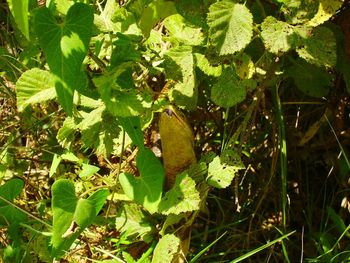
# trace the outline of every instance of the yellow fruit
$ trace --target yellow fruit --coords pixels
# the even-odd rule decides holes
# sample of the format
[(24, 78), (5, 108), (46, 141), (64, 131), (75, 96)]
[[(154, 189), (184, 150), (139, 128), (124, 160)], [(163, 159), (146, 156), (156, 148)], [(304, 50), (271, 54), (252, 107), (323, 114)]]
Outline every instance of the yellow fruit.
[(166, 187), (169, 188), (174, 185), (176, 179), (176, 175), (184, 170), (196, 162), (196, 159), (194, 149), (194, 138), (192, 130), (185, 117), (175, 106), (168, 106), (161, 114), (159, 124), (159, 130), (161, 138), (162, 152), (164, 166), (166, 173)]

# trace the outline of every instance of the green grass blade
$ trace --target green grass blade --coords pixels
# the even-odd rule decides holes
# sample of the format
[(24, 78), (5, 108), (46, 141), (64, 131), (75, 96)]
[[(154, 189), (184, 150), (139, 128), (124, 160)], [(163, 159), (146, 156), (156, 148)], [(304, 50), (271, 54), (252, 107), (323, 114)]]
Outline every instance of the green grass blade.
[(235, 263), (240, 262), (243, 260), (248, 258), (257, 253), (258, 253), (263, 250), (271, 246), (276, 243), (281, 241), (291, 235), (295, 233), (297, 231), (295, 230), (278, 238), (274, 240), (251, 251), (231, 261), (230, 263)]

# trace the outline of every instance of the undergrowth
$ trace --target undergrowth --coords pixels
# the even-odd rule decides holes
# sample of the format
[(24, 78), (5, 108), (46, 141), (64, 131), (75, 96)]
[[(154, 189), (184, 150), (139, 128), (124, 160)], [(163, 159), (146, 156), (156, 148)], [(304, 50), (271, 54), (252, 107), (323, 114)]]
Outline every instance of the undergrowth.
[(349, 141), (350, 136), (349, 115), (350, 60), (349, 2), (340, 0), (324, 1), (212, 1), (202, 0), (180, 1), (147, 0), (121, 1), (9, 1), (1, 3), (0, 58), (1, 83), (0, 90), (0, 259), (4, 262), (328, 262), (348, 262), (350, 258)]

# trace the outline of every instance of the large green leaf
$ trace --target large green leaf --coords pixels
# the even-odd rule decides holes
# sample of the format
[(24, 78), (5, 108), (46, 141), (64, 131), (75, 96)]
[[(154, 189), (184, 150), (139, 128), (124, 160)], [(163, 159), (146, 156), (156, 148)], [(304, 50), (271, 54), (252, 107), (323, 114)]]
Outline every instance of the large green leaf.
[(115, 224), (116, 230), (124, 234), (122, 235), (127, 238), (131, 241), (139, 241), (141, 240), (147, 242), (147, 243), (152, 241), (154, 237), (152, 235), (156, 230), (154, 226), (150, 221), (149, 214), (142, 210), (140, 206), (134, 203), (129, 204), (125, 203), (119, 210), (116, 219)]
[(72, 114), (73, 98), (74, 90), (78, 90), (80, 93), (84, 93), (87, 83), (85, 74), (82, 70), (82, 63), (87, 53), (91, 35), (91, 31), (93, 20), (93, 10), (88, 6), (81, 3), (75, 3), (69, 10), (63, 22), (58, 22), (48, 8), (40, 8), (35, 15), (35, 31), (39, 38), (40, 45), (43, 50), (49, 66), (52, 72), (56, 77), (55, 86), (59, 101), (66, 112), (70, 115)]
[(309, 37), (301, 41), (302, 47), (297, 49), (299, 56), (303, 58), (309, 62), (318, 66), (322, 66), (331, 67), (335, 66), (337, 59), (336, 39), (333, 33), (329, 28), (322, 26), (316, 28), (311, 32)]
[(165, 58), (165, 65), (166, 77), (175, 81), (175, 83), (169, 94), (170, 100), (175, 102), (179, 106), (184, 106), (187, 110), (195, 109), (197, 104), (198, 94), (196, 79), (194, 62), (194, 58), (192, 52), (192, 47), (186, 46), (182, 46), (180, 47), (171, 49), (166, 53)]
[(27, 106), (32, 104), (39, 103), (52, 99), (56, 97), (56, 93), (54, 83), (54, 79), (50, 72), (36, 68), (27, 71), (23, 73), (16, 83), (17, 107), (19, 111), (23, 111)]
[(27, 0), (7, 0), (8, 3), (12, 14), (18, 27), (27, 39), (29, 40), (29, 33), (28, 14), (28, 9), (29, 1)]
[(52, 246), (52, 256), (59, 259), (70, 247), (75, 240), (84, 230), (87, 226), (91, 224), (103, 205), (109, 193), (107, 189), (102, 189), (95, 192), (87, 199), (78, 199), (75, 194), (74, 184), (66, 179), (62, 179), (55, 182), (52, 187), (52, 201), (53, 223), (53, 231), (51, 240)]
[(220, 55), (232, 54), (245, 48), (250, 42), (253, 35), (253, 17), (249, 10), (246, 6), (228, 1), (222, 1), (214, 3), (210, 7), (207, 19), (209, 27), (209, 36), (211, 41), (217, 48)]
[(199, 210), (200, 196), (199, 192), (196, 189), (196, 185), (194, 180), (185, 172), (176, 176), (176, 181), (174, 187), (165, 194), (161, 201), (159, 205), (159, 212), (166, 215), (173, 214), (178, 214), (192, 211)]
[[(308, 63), (304, 59), (299, 59), (287, 70), (287, 74), (293, 78), (296, 85), (298, 89), (299, 89), (305, 93), (310, 96), (319, 98), (323, 97), (327, 95), (332, 84), (332, 80), (331, 76), (327, 71), (327, 70)], [(309, 73), (312, 72), (312, 74)]]
[(136, 116), (134, 117), (124, 117), (126, 118), (120, 117), (118, 118), (119, 122), (123, 128), (127, 133), (131, 139), (134, 144), (141, 149), (142, 148), (144, 147), (144, 138), (143, 133), (141, 129), (141, 124), (140, 117)]
[[(15, 207), (0, 199), (0, 226), (6, 226), (9, 224), (18, 224), (26, 219), (26, 214), (19, 210)], [(8, 201), (12, 202), (14, 198), (16, 198), (21, 192), (24, 186), (24, 181), (20, 179), (16, 178), (15, 178), (8, 181), (4, 184), (0, 186), (0, 197), (5, 199)]]
[(94, 149), (98, 155), (109, 156), (112, 151), (113, 151), (114, 139), (118, 138), (120, 130), (116, 117), (112, 115), (106, 110), (104, 106), (100, 106), (99, 108), (95, 109), (88, 113), (84, 112), (80, 112), (84, 119), (79, 123), (78, 127), (81, 132), (82, 137), (81, 138), (85, 146)]
[(168, 16), (172, 15), (177, 13), (174, 2), (170, 1), (158, 0), (159, 1), (154, 1), (151, 3), (144, 9), (142, 14), (140, 18), (139, 25), (143, 33), (146, 37), (148, 37), (152, 28), (155, 26), (158, 21), (162, 20)]
[(154, 251), (152, 259), (152, 263), (171, 263), (179, 250), (180, 246), (180, 239), (173, 234), (167, 234), (160, 239)]
[(245, 168), (238, 154), (231, 150), (226, 150), (222, 152), (221, 157), (217, 156), (209, 163), (207, 180), (209, 185), (219, 188), (224, 188), (228, 187), (231, 183), (234, 177), (237, 175), (238, 171)]
[(337, 11), (342, 5), (344, 1), (345, 0), (320, 0), (319, 3), (318, 10), (314, 17), (308, 22), (308, 25), (315, 27), (325, 22), (330, 19), (333, 15), (335, 15)]
[(204, 38), (202, 31), (202, 29), (198, 27), (195, 27), (187, 22), (181, 15), (177, 14), (176, 14), (166, 18), (163, 23), (168, 31), (171, 38), (172, 36), (171, 41), (172, 39), (185, 45), (194, 46), (203, 44)]
[(209, 61), (205, 56), (205, 55), (198, 53), (194, 53), (194, 54), (196, 65), (202, 72), (209, 76), (219, 77), (222, 73), (222, 67), (221, 65), (215, 66), (211, 65)]
[(119, 179), (121, 185), (125, 193), (129, 198), (142, 205), (150, 212), (153, 213), (157, 211), (158, 205), (161, 199), (162, 192), (164, 179), (164, 170), (163, 166), (151, 150), (144, 148), (139, 151), (136, 162), (137, 167), (140, 175), (137, 177), (131, 174), (125, 173), (120, 174)]
[(239, 78), (235, 71), (230, 67), (225, 69), (217, 82), (213, 86), (211, 92), (211, 99), (218, 105), (226, 108), (231, 107), (241, 102), (245, 99), (246, 95), (246, 86), (242, 84), (244, 84)]
[(121, 117), (125, 117), (136, 116), (144, 114), (147, 108), (150, 108), (152, 103), (152, 98), (150, 94), (143, 92), (138, 92), (134, 86), (122, 88), (118, 83), (121, 77), (125, 73), (132, 74), (129, 70), (133, 62), (124, 62), (116, 67), (110, 70), (111, 71), (106, 71), (104, 75), (94, 78), (93, 81), (101, 95), (101, 97), (110, 113), (116, 116)]
[(271, 16), (266, 17), (261, 26), (262, 31), (261, 34), (262, 39), (267, 50), (275, 54), (288, 51), (290, 49), (296, 46), (298, 38), (294, 31), (294, 27), (285, 22), (280, 21), (275, 18)]

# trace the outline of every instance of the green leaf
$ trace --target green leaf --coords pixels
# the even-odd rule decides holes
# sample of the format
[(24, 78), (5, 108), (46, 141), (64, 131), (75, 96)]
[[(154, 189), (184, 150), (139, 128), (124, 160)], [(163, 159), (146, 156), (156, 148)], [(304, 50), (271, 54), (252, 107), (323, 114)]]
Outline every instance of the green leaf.
[(16, 83), (17, 105), (18, 110), (23, 111), (28, 105), (32, 105), (36, 103), (41, 103), (51, 99), (55, 99), (56, 95), (54, 79), (50, 72), (36, 68), (33, 68), (23, 73)]
[(206, 22), (206, 17), (209, 10), (208, 11), (209, 3), (211, 2), (204, 0), (188, 0), (184, 1), (175, 1), (175, 4), (178, 11), (180, 15), (184, 17), (186, 20), (195, 25), (200, 27), (205, 28), (207, 27)]
[(85, 147), (94, 148), (97, 155), (109, 156), (113, 149), (114, 144), (113, 140), (117, 138), (119, 134), (120, 130), (118, 123), (115, 117), (110, 114), (106, 111), (104, 106), (100, 106), (99, 108), (93, 110), (89, 113), (83, 112), (79, 112), (83, 115), (83, 119), (78, 126), (82, 136), (81, 138), (83, 142)]
[(332, 16), (336, 14), (337, 10), (340, 9), (344, 1), (345, 0), (320, 0), (319, 3), (318, 10), (314, 17), (308, 22), (308, 25), (315, 27), (329, 20)]
[(133, 174), (124, 173), (120, 174), (119, 179), (121, 185), (126, 195), (137, 203), (143, 205), (145, 209), (152, 213), (156, 212), (161, 198), (164, 180), (164, 170), (163, 166), (151, 150), (144, 148), (139, 151), (136, 162), (136, 165), (139, 171), (140, 176), (136, 178)]
[(55, 18), (48, 8), (41, 8), (36, 12), (34, 24), (36, 33), (39, 38), (39, 43), (43, 50), (49, 66), (56, 78), (55, 82), (55, 86), (58, 98), (64, 110), (70, 115), (72, 114), (73, 98), (74, 90), (78, 90), (82, 94), (87, 84), (85, 73), (82, 70), (82, 63), (87, 53), (91, 35), (91, 31), (93, 20), (93, 10), (88, 6), (81, 3), (75, 3), (69, 10), (64, 22), (57, 22)]
[(211, 90), (211, 98), (213, 102), (220, 106), (227, 108), (231, 107), (241, 102), (245, 99), (246, 95), (246, 88), (244, 84), (240, 81), (238, 76), (234, 70), (230, 67), (224, 69), (222, 74), (218, 80), (213, 86)]
[(184, 46), (179, 47), (171, 49), (166, 53), (165, 58), (165, 67), (166, 75), (167, 79), (171, 79), (175, 81), (174, 85), (170, 91), (169, 97), (171, 101), (174, 101), (176, 105), (185, 107), (186, 109), (191, 110), (196, 108), (198, 97), (198, 93), (196, 80), (194, 66), (194, 58), (192, 52), (192, 47)]
[(87, 199), (78, 199), (75, 194), (74, 184), (66, 179), (62, 179), (55, 182), (52, 187), (52, 201), (53, 223), (53, 231), (51, 240), (52, 246), (52, 256), (59, 259), (70, 247), (75, 240), (84, 230), (87, 226), (91, 224), (103, 205), (109, 193), (107, 189), (102, 189), (95, 192)]
[(173, 234), (167, 234), (160, 239), (156, 247), (155, 248), (152, 259), (152, 263), (171, 263), (174, 258), (179, 250), (180, 246), (180, 239)]
[(209, 76), (219, 77), (222, 73), (222, 67), (221, 65), (215, 66), (211, 65), (209, 61), (205, 56), (205, 55), (199, 53), (195, 53), (194, 55), (196, 60), (196, 66), (204, 73)]
[(125, 203), (118, 212), (115, 223), (116, 229), (119, 232), (124, 233), (123, 237), (124, 236), (131, 241), (139, 241), (141, 240), (148, 243), (154, 239), (153, 234), (156, 230), (154, 226), (150, 222), (150, 220), (145, 212), (143, 212), (139, 206), (135, 204), (129, 204)]
[(199, 209), (200, 197), (199, 193), (196, 189), (196, 185), (194, 181), (186, 172), (176, 175), (176, 181), (174, 187), (166, 193), (164, 197), (161, 201), (159, 205), (159, 212), (166, 215), (173, 214), (181, 214), (179, 213), (194, 211)]
[(78, 125), (75, 122), (74, 118), (70, 117), (67, 117), (64, 121), (62, 126), (59, 130), (56, 137), (60, 145), (64, 148), (69, 149), (75, 138), (75, 134), (77, 129), (78, 129)]
[[(0, 199), (0, 226), (8, 226), (8, 224), (15, 225), (19, 224), (21, 222), (25, 221), (27, 217), (23, 212), (19, 210), (15, 207), (7, 203)], [(21, 192), (24, 186), (24, 181), (17, 178), (13, 178), (8, 181), (4, 184), (0, 186), (0, 197), (5, 199), (8, 201), (13, 202), (14, 198), (16, 198)]]
[[(298, 89), (310, 96), (314, 97), (319, 98), (323, 97), (327, 95), (332, 84), (332, 79), (330, 74), (324, 69), (308, 63), (304, 59), (299, 59), (287, 70), (287, 74), (293, 78), (296, 85)], [(312, 72), (312, 74), (309, 73)]]
[(303, 24), (308, 22), (317, 12), (318, 5), (318, 1), (310, 0), (286, 0), (281, 8), (281, 10), (284, 14), (285, 19), (286, 17), (286, 22), (290, 24)]
[(336, 68), (343, 76), (346, 87), (348, 94), (350, 94), (350, 59), (348, 58), (344, 44), (344, 35), (340, 27), (333, 26), (332, 29), (334, 34), (336, 38), (337, 48), (337, 61)]
[(79, 174), (79, 177), (85, 179), (89, 179), (89, 178), (100, 170), (100, 168), (96, 166), (88, 164), (83, 163), (82, 165), (82, 169)]
[(29, 1), (27, 0), (7, 0), (8, 3), (12, 14), (16, 23), (18, 27), (26, 38), (29, 40), (29, 32), (28, 15), (28, 11)]
[(227, 1), (222, 1), (214, 3), (210, 7), (207, 19), (209, 27), (209, 37), (211, 41), (217, 48), (220, 55), (232, 54), (243, 49), (249, 44), (253, 35), (253, 17), (248, 8), (243, 5)]
[(295, 47), (297, 43), (298, 38), (294, 31), (294, 27), (287, 23), (282, 21), (280, 21), (275, 18), (271, 16), (267, 16), (261, 25), (261, 30), (262, 28), (261, 35), (262, 39), (267, 50), (275, 54), (280, 54), (278, 53), (286, 52), (290, 49)]
[(209, 163), (207, 180), (208, 184), (217, 188), (225, 188), (229, 186), (236, 175), (238, 171), (245, 168), (238, 154), (231, 150), (225, 150), (220, 157), (216, 156), (211, 163)]
[(120, 117), (118, 119), (120, 124), (127, 133), (131, 139), (134, 144), (141, 149), (142, 148), (144, 148), (144, 138), (143, 133), (141, 129), (141, 124), (140, 117), (128, 117), (124, 118)]
[(298, 48), (297, 51), (300, 57), (304, 58), (307, 61), (318, 66), (322, 66), (331, 67), (335, 66), (337, 60), (336, 53), (337, 52), (336, 47), (336, 40), (332, 30), (322, 26), (314, 29), (312, 32), (310, 37), (302, 40), (302, 47)]
[(177, 41), (185, 45), (193, 46), (197, 46), (203, 44), (204, 38), (201, 28), (195, 27), (192, 25), (186, 22), (186, 21), (181, 15), (177, 14), (176, 14), (166, 18), (163, 22), (171, 37)]
[(139, 25), (145, 37), (148, 37), (151, 30), (156, 24), (159, 21), (169, 16), (177, 13), (174, 2), (170, 1), (158, 0), (159, 1), (154, 1), (150, 4), (144, 9), (139, 22)]
[(99, 77), (94, 78), (93, 81), (101, 95), (101, 97), (110, 113), (115, 116), (122, 117), (138, 116), (144, 114), (146, 110), (151, 107), (152, 103), (152, 97), (149, 93), (138, 92), (135, 87), (123, 88), (119, 86), (117, 82), (119, 77), (130, 68), (133, 62), (125, 62), (112, 69), (111, 71), (105, 72), (105, 74)]
[(49, 176), (50, 177), (52, 177), (56, 172), (59, 165), (61, 161), (61, 157), (59, 155), (55, 154), (54, 154), (50, 169)]

